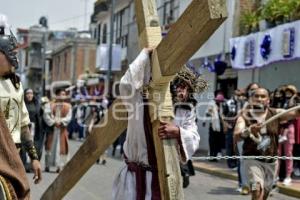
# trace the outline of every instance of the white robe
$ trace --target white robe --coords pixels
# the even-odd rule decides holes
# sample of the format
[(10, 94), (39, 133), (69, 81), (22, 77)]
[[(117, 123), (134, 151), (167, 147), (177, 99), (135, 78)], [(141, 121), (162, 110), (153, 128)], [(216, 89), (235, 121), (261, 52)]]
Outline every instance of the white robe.
[(46, 124), (50, 127), (54, 127), (53, 135), (53, 139), (51, 149), (50, 151), (46, 151), (45, 160), (45, 166), (49, 168), (49, 167), (53, 166), (55, 167), (59, 167), (63, 168), (68, 161), (69, 157), (69, 153), (65, 155), (60, 154), (60, 139), (61, 129), (54, 126), (55, 124), (56, 121), (61, 122), (64, 127), (68, 127), (66, 126), (70, 123), (72, 116), (72, 109), (70, 109), (65, 117), (61, 117), (61, 105), (58, 104), (55, 108), (56, 108), (55, 116), (53, 115), (50, 103), (46, 103), (44, 106), (43, 118)]
[[(120, 92), (124, 103), (128, 112), (128, 120), (127, 135), (124, 144), (124, 152), (129, 161), (143, 163), (148, 165), (147, 145), (145, 137), (143, 118), (144, 111), (143, 107), (142, 86), (149, 83), (150, 72), (149, 59), (147, 52), (143, 50), (129, 67), (125, 74), (122, 78), (120, 84)], [(190, 111), (178, 109), (176, 112), (174, 123), (180, 127), (181, 137), (182, 142), (185, 153), (185, 157), (189, 159), (198, 147), (200, 139), (195, 121), (195, 115)], [(125, 163), (114, 181), (113, 190), (113, 199), (118, 200), (136, 200), (136, 184), (135, 173), (128, 171), (127, 165)], [(151, 200), (151, 189), (152, 173), (148, 171), (146, 173), (146, 195), (145, 200)]]

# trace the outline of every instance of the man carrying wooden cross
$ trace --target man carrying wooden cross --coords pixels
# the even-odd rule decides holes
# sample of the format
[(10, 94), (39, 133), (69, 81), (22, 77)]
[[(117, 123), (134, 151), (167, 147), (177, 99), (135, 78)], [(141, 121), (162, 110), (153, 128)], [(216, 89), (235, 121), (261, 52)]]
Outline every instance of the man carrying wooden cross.
[[(147, 86), (150, 80), (149, 54), (153, 49), (145, 47), (131, 65), (121, 80), (120, 89), (122, 99), (128, 111), (128, 126), (127, 137), (124, 146), (125, 161), (126, 165), (122, 168), (114, 183), (113, 192), (114, 199), (160, 199), (161, 197), (158, 179), (156, 158), (152, 135), (151, 121), (149, 115), (149, 106), (153, 106), (147, 101)], [(186, 162), (193, 154), (199, 145), (200, 136), (197, 131), (197, 126), (195, 122), (195, 115), (194, 111), (191, 107), (192, 102), (188, 102), (192, 94), (187, 91), (194, 92), (195, 86), (197, 80), (196, 76), (192, 74), (192, 71), (184, 67), (183, 76), (174, 76), (178, 85), (178, 103), (183, 101), (182, 107), (188, 107), (192, 109), (177, 108), (174, 123), (162, 122), (159, 128), (158, 132), (160, 139), (168, 139), (173, 138), (178, 140), (178, 153), (181, 161)], [(198, 91), (203, 91), (207, 86), (206, 82), (201, 79), (198, 83), (197, 87)]]
[[(137, 184), (132, 172), (128, 172), (129, 168), (143, 175), (139, 176), (141, 180), (145, 180), (144, 190), (139, 197), (141, 199), (149, 199), (154, 196), (153, 191), (158, 193), (158, 189), (154, 190), (150, 188), (152, 183), (156, 188), (160, 187), (161, 199), (171, 200), (184, 199), (183, 195), (178, 157), (178, 148), (183, 161), (183, 156), (187, 156), (184, 150), (184, 144), (180, 145), (178, 141), (184, 143), (184, 141), (174, 139), (162, 140), (158, 137), (160, 133), (161, 121), (165, 122), (173, 119), (174, 115), (172, 101), (170, 91), (170, 83), (173, 79), (175, 74), (180, 71), (182, 67), (224, 21), (227, 15), (225, 0), (193, 0), (178, 20), (172, 26), (166, 37), (162, 41), (155, 0), (135, 0), (136, 16), (140, 48), (157, 46), (152, 54), (151, 80), (149, 90), (149, 99), (150, 105), (148, 106), (152, 130), (154, 143), (156, 159), (150, 157), (149, 160), (157, 161), (157, 170), (160, 183), (155, 185), (158, 181), (152, 179), (158, 176), (151, 176), (156, 172), (144, 171), (137, 167), (137, 163), (130, 163), (121, 172), (117, 179), (121, 181), (128, 181), (114, 185), (115, 199), (131, 199), (137, 196), (135, 186), (141, 186), (143, 185)], [(96, 160), (108, 147), (123, 132), (127, 125), (126, 120), (132, 120), (129, 124), (132, 127), (127, 127), (129, 133), (139, 128), (142, 127), (139, 133), (133, 136), (137, 137), (133, 140), (127, 135), (127, 142), (123, 149), (129, 148), (126, 153), (128, 161), (136, 161), (152, 165), (148, 161), (147, 148), (145, 135), (140, 133), (144, 133), (143, 118), (143, 104), (141, 91), (143, 84), (142, 80), (148, 76), (144, 76), (137, 80), (133, 78), (130, 82), (139, 85), (130, 93), (136, 95), (124, 101), (122, 105), (118, 98), (107, 111), (107, 122), (105, 126), (101, 127), (95, 127), (92, 134), (86, 140), (61, 173), (42, 196), (42, 200), (60, 199), (69, 191)], [(149, 50), (143, 50), (138, 60), (134, 63), (138, 66), (144, 66), (148, 59)], [(126, 77), (131, 77), (132, 70), (147, 69), (149, 73), (141, 73), (145, 75), (149, 75), (150, 68), (140, 67), (130, 67)], [(134, 112), (138, 111), (142, 109), (140, 116), (142, 116), (140, 120), (135, 120), (131, 119)], [(181, 138), (176, 134), (167, 134), (168, 137)], [(129, 116), (125, 118), (126, 114), (123, 109), (127, 109)], [(129, 104), (125, 101), (131, 101), (136, 100), (138, 101)], [(135, 129), (130, 124), (135, 121)], [(116, 107), (122, 111), (117, 113)], [(148, 165), (142, 167), (149, 170)], [(192, 147), (196, 149), (196, 146), (189, 145), (187, 146)], [(190, 140), (192, 144), (195, 144), (194, 140)], [(85, 159), (84, 163), (80, 162)], [(139, 74), (136, 70), (135, 74)], [(126, 179), (124, 175), (128, 175)], [(164, 130), (161, 132), (168, 132)], [(132, 183), (127, 185), (128, 182)]]

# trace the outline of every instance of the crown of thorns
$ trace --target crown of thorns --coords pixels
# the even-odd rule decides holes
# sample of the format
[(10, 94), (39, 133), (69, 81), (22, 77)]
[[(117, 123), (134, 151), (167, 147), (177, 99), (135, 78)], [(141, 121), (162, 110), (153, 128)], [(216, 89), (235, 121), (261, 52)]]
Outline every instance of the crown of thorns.
[(196, 73), (186, 65), (184, 65), (181, 70), (181, 71), (177, 73), (173, 81), (172, 80), (172, 84), (176, 86), (177, 85), (183, 81), (183, 82), (187, 83), (193, 92), (194, 93), (201, 93), (205, 91), (208, 87), (208, 85), (207, 81), (200, 77), (201, 75), (197, 73)]

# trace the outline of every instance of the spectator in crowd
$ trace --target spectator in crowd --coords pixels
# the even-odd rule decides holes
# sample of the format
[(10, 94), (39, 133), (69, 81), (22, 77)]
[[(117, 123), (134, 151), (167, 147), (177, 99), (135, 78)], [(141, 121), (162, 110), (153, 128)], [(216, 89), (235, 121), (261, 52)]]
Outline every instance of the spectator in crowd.
[(82, 111), (84, 108), (84, 104), (83, 106), (84, 100), (82, 95), (78, 94), (73, 99), (72, 113), (72, 117), (71, 121), (68, 126), (69, 138), (69, 139), (73, 139), (74, 136), (73, 135), (74, 133), (78, 133), (78, 140), (83, 140), (84, 136), (84, 127), (82, 123), (81, 122), (83, 113)]
[[(225, 137), (224, 137), (222, 116), (220, 111), (223, 103), (225, 99), (222, 91), (216, 91), (215, 94), (215, 99), (210, 102), (206, 115), (208, 117), (209, 123), (209, 155), (214, 157), (220, 155), (222, 155), (222, 148), (224, 147), (224, 143)], [(212, 159), (209, 161), (214, 161), (215, 163), (218, 159)], [(205, 125), (205, 124), (206, 123), (202, 124)]]
[(117, 150), (118, 145), (120, 145), (120, 154), (122, 157), (123, 153), (123, 147), (124, 141), (125, 143), (127, 129), (125, 130), (124, 131), (113, 144), (112, 155), (113, 156), (115, 156), (116, 148)]
[[(285, 156), (292, 157), (293, 155), (293, 148), (295, 141), (295, 135), (294, 118), (293, 120), (285, 121), (281, 122), (280, 127), (280, 131), (278, 151), (278, 155), (281, 156)], [(283, 106), (284, 110), (292, 107), (296, 105), (295, 98), (297, 95), (297, 88), (293, 85), (287, 85), (284, 90), (285, 98)], [(278, 167), (278, 172), (279, 174), (281, 163), (281, 162), (285, 163), (285, 174), (283, 182), (284, 185), (290, 185), (292, 180), (291, 177), (293, 170), (293, 161), (292, 159), (288, 159), (284, 161), (279, 160)]]
[[(103, 118), (107, 108), (108, 101), (103, 96), (101, 99), (96, 96), (94, 96), (90, 102), (88, 106), (89, 106), (89, 116), (87, 122), (87, 135), (91, 134), (94, 127), (100, 125), (102, 118)], [(106, 164), (106, 153), (107, 152), (103, 153), (97, 161), (98, 165), (100, 163), (104, 165)]]
[[(44, 135), (41, 128), (41, 111), (40, 104), (38, 100), (34, 95), (34, 93), (32, 89), (28, 88), (29, 89), (25, 89), (24, 94), (25, 94), (24, 99), (25, 104), (29, 114), (30, 121), (29, 128), (32, 136), (34, 140), (34, 144), (36, 148), (39, 160), (40, 160), (42, 155), (43, 145)], [(29, 172), (31, 169), (30, 165), (27, 161), (29, 160), (25, 150), (25, 148), (22, 144), (22, 147), (20, 151), (20, 155), (23, 163), (27, 172)]]
[(285, 99), (285, 95), (284, 86), (279, 86), (281, 87), (276, 88), (273, 93), (271, 101), (271, 107), (276, 108), (282, 108), (284, 107)]
[[(247, 181), (244, 163), (244, 160), (241, 158), (237, 160), (237, 164), (238, 182), (238, 186), (237, 191), (242, 195), (248, 195), (249, 193), (249, 187)], [(240, 109), (238, 111), (237, 117), (239, 116), (243, 109), (246, 102), (247, 97), (246, 99), (245, 91), (241, 90), (238, 90), (236, 93), (238, 97), (237, 104), (238, 104)], [(238, 156), (242, 156), (242, 149), (244, 142), (242, 139), (239, 139), (239, 140), (234, 137), (234, 141), (235, 147), (234, 145), (235, 152)], [(235, 123), (236, 125), (236, 120)]]
[[(237, 191), (241, 193), (240, 194), (244, 195), (248, 195), (250, 190), (249, 187), (245, 169), (245, 166), (244, 159), (240, 158), (242, 159), (239, 159), (237, 165), (238, 163), (238, 186)], [(248, 104), (249, 106), (250, 100), (249, 98), (257, 88), (259, 88), (259, 85), (256, 83), (250, 83), (245, 89), (244, 91), (240, 90), (238, 93), (240, 94), (238, 100), (239, 98), (239, 103), (241, 108), (243, 108), (239, 112), (239, 114), (238, 117), (243, 111)], [(244, 140), (245, 139), (241, 138), (234, 137), (235, 142), (236, 146), (236, 153), (240, 156), (244, 155), (243, 154), (243, 150)]]
[[(294, 150), (293, 155), (296, 157), (300, 157), (300, 118), (296, 118), (298, 119), (294, 120), (295, 132), (295, 139)], [(300, 178), (300, 162), (299, 160), (295, 160), (294, 163), (294, 176), (298, 178)], [(299, 102), (299, 93), (298, 96), (297, 102)]]
[(257, 83), (253, 82), (254, 83), (250, 83), (245, 89), (245, 94), (248, 101), (249, 101), (249, 97), (251, 97), (252, 93), (258, 88), (261, 86)]
[[(232, 156), (235, 154), (234, 153), (233, 132), (236, 121), (238, 115), (238, 111), (242, 108), (238, 107), (240, 106), (239, 99), (240, 91), (236, 90), (232, 98), (229, 99), (224, 102), (222, 111), (224, 127), (225, 138), (226, 154), (228, 156)], [(227, 163), (228, 167), (233, 169), (233, 168), (237, 167), (237, 163), (235, 159), (227, 159)]]
[(59, 173), (61, 169), (66, 163), (68, 159), (69, 148), (68, 147), (68, 135), (67, 126), (71, 120), (72, 114), (72, 109), (71, 105), (66, 101), (67, 99), (66, 92), (62, 89), (57, 89), (55, 102), (51, 103), (50, 108), (44, 109), (44, 118), (48, 126), (53, 127), (53, 132), (49, 133), (46, 138), (46, 142), (45, 171), (48, 172), (50, 171), (50, 167), (53, 166), (57, 168), (55, 172)]
[(40, 103), (34, 94), (33, 90), (29, 88), (25, 90), (25, 104), (29, 113), (30, 120), (31, 124), (31, 130), (34, 136), (34, 143), (38, 153), (39, 159), (41, 159), (43, 147), (44, 138), (44, 134), (41, 127), (41, 110)]

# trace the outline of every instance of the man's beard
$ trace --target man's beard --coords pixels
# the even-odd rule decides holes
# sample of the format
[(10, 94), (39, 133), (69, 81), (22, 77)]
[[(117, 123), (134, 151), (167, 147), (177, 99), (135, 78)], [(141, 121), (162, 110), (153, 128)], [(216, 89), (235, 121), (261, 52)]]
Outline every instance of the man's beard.
[(3, 77), (9, 77), (15, 74), (15, 67), (12, 66), (12, 67), (3, 74)]
[(6, 72), (5, 72), (3, 76), (4, 77), (9, 77), (13, 75), (14, 75), (14, 73), (10, 71)]

